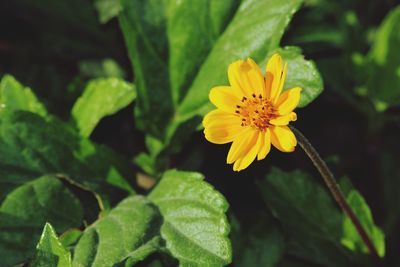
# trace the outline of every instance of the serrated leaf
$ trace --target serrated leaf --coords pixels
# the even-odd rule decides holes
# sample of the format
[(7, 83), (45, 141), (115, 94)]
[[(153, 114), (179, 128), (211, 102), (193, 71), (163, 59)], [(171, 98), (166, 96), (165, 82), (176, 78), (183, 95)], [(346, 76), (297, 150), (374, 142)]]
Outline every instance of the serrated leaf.
[(67, 250), (63, 246), (59, 240), (57, 235), (50, 223), (46, 223), (44, 228), (40, 239), (38, 244), (36, 248), (36, 253), (35, 257), (32, 262), (29, 266), (34, 267), (46, 267), (50, 266), (61, 267), (72, 267), (71, 253)]
[(359, 259), (352, 255), (342, 246), (340, 242), (342, 231), (342, 215), (335, 206), (332, 197), (312, 177), (300, 171), (286, 172), (274, 168), (268, 176), (260, 183), (260, 187), (263, 197), (275, 216), (282, 224), (287, 235), (287, 245), (288, 253), (320, 265), (341, 267), (348, 266), (354, 266)]
[(289, 47), (279, 48), (272, 51), (267, 58), (263, 61), (262, 65), (265, 69), (265, 64), (272, 54), (279, 53), (283, 58), (288, 65), (288, 69), (286, 78), (284, 86), (284, 90), (290, 89), (296, 87), (302, 87), (301, 98), (298, 107), (305, 107), (315, 99), (323, 90), (323, 83), (322, 78), (314, 62), (310, 60), (305, 59), (300, 48), (288, 46)]
[(12, 112), (16, 110), (23, 110), (33, 112), (45, 117), (47, 114), (46, 108), (44, 106), (37, 98), (31, 89), (20, 84), (13, 76), (9, 75), (4, 75), (0, 83), (0, 117), (4, 115), (5, 112)]
[(200, 173), (185, 172), (172, 170), (165, 173), (160, 182), (151, 193), (149, 197), (159, 208), (164, 220), (161, 230), (161, 234), (166, 243), (167, 248), (173, 256), (179, 260), (181, 266), (224, 266), (230, 263), (232, 255), (230, 242), (227, 236), (229, 232), (229, 225), (225, 213), (228, 208), (228, 204), (223, 196), (211, 186), (204, 181), (204, 177)]
[(1, 264), (4, 266), (10, 266), (22, 263), (33, 256), (36, 244), (39, 240), (43, 225), (47, 222), (51, 223), (58, 232), (62, 232), (72, 227), (80, 227), (83, 217), (83, 210), (81, 205), (77, 198), (54, 176), (44, 176), (20, 186), (10, 193), (0, 206), (0, 252)]
[(117, 78), (100, 78), (90, 81), (87, 85), (83, 94), (76, 102), (72, 110), (72, 115), (82, 136), (87, 137), (90, 135), (98, 123), (103, 117), (111, 115), (130, 104), (136, 97), (136, 90), (134, 85)]
[(105, 216), (86, 229), (83, 234), (74, 250), (73, 266), (97, 267), (110, 266), (132, 266), (137, 262), (142, 260), (150, 254), (159, 249), (161, 240), (159, 236), (159, 230), (161, 225), (162, 219), (156, 207), (150, 202), (143, 197), (137, 196), (127, 198), (120, 203)]
[(38, 176), (50, 173), (60, 173), (65, 175), (74, 182), (104, 196), (110, 192), (119, 188), (131, 193), (135, 192), (124, 178), (129, 176), (129, 165), (108, 148), (94, 144), (87, 139), (81, 137), (69, 126), (54, 118), (46, 120), (35, 114), (21, 111), (15, 111), (1, 120), (0, 143), (0, 201), (11, 190), (17, 186)]
[[(373, 220), (371, 211), (368, 205), (362, 196), (355, 190), (351, 190), (346, 199), (351, 207), (353, 211), (360, 221), (363, 227), (366, 231), (371, 240), (375, 246), (379, 256), (382, 257), (385, 255), (385, 237), (383, 231), (379, 227), (375, 225)], [(365, 244), (358, 233), (350, 219), (347, 216), (343, 218), (343, 235), (341, 240), (342, 244), (353, 251), (365, 253), (368, 253), (369, 251)]]
[(367, 84), (369, 96), (374, 100), (378, 111), (382, 111), (393, 105), (397, 105), (400, 101), (400, 55), (398, 52), (398, 48), (400, 45), (400, 5), (387, 15), (380, 26), (371, 50), (368, 55), (370, 61), (369, 78)]

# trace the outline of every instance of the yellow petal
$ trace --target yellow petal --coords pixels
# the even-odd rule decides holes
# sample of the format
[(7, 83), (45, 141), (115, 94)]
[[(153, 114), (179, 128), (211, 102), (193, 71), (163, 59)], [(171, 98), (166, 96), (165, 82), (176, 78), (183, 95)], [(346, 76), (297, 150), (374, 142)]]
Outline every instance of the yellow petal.
[(204, 130), (205, 138), (210, 142), (217, 144), (224, 144), (232, 142), (237, 138), (237, 136), (241, 134), (243, 130), (243, 127), (239, 125), (235, 122), (231, 121), (232, 122), (227, 122), (223, 124), (216, 123), (212, 124)]
[(253, 142), (253, 145), (246, 147), (246, 151), (242, 157), (235, 161), (233, 168), (234, 171), (240, 171), (248, 167), (255, 159), (260, 149), (262, 141), (262, 137), (264, 137), (258, 131), (253, 137), (253, 141), (255, 141), (255, 145)]
[(214, 109), (207, 114), (206, 115), (203, 120), (202, 123), (204, 127), (207, 127), (208, 124), (213, 122), (216, 121), (224, 121), (233, 117), (241, 118), (238, 115), (218, 109)]
[(276, 104), (277, 109), (279, 114), (284, 115), (289, 113), (294, 110), (297, 106), (300, 100), (300, 94), (302, 89), (300, 87), (296, 87), (285, 91), (285, 93), (280, 96)]
[(256, 63), (250, 59), (246, 60), (248, 61), (239, 60), (229, 65), (228, 70), (228, 76), (230, 84), (234, 89), (235, 91), (239, 93), (243, 96), (250, 97), (254, 94), (258, 95), (260, 94), (264, 95), (264, 79), (260, 70), (260, 69)]
[(259, 66), (253, 59), (249, 58), (248, 58), (246, 62), (250, 65), (252, 69), (256, 71), (262, 78), (263, 76), (262, 72)]
[(267, 127), (266, 131), (261, 133), (262, 142), (257, 156), (257, 160), (261, 160), (265, 158), (270, 151), (271, 145), (270, 131)]
[(235, 94), (233, 89), (229, 86), (217, 86), (212, 89), (209, 94), (209, 98), (210, 100), (215, 106), (224, 111), (234, 113), (236, 109), (236, 105), (237, 105), (241, 104), (240, 97)]
[(209, 141), (213, 143), (219, 144), (223, 144), (231, 142), (235, 139), (236, 136), (240, 135), (244, 128), (241, 124), (241, 120), (240, 117), (217, 109), (218, 110), (214, 110), (207, 114), (203, 121), (204, 130), (205, 138)]
[(294, 151), (296, 144), (297, 146), (297, 141), (295, 136), (288, 126), (272, 126), (270, 127), (271, 131), (271, 141), (274, 146), (279, 150), (283, 152), (290, 152)]
[(285, 64), (282, 58), (279, 54), (274, 54), (270, 59), (267, 64), (266, 71), (266, 81), (267, 87), (270, 83), (270, 93), (269, 98), (275, 102), (278, 98), (282, 90), (283, 86), (286, 76), (287, 68), (287, 64)]
[(232, 164), (234, 162), (239, 158), (243, 157), (252, 146), (256, 143), (257, 139), (258, 131), (257, 131), (250, 127), (242, 127), (245, 129), (241, 134), (236, 137), (231, 146), (227, 156), (227, 162), (228, 164)]
[(282, 73), (281, 73), (279, 86), (278, 86), (276, 94), (274, 98), (275, 99), (274, 102), (276, 103), (278, 101), (279, 97), (280, 96), (286, 79), (287, 69), (288, 68), (287, 63), (285, 63), (283, 69)]
[(268, 72), (266, 73), (265, 84), (265, 95), (267, 99), (270, 99), (272, 83), (273, 81), (273, 77), (272, 73)]
[(264, 98), (265, 96), (265, 87), (264, 78), (260, 69), (256, 62), (250, 58), (249, 59), (248, 57), (247, 62), (251, 67), (247, 74), (253, 91), (257, 96), (261, 94)]
[(278, 116), (278, 117), (269, 121), (270, 123), (271, 124), (277, 126), (283, 126), (288, 125), (290, 121), (296, 121), (297, 119), (297, 114), (293, 112), (291, 112), (285, 115)]

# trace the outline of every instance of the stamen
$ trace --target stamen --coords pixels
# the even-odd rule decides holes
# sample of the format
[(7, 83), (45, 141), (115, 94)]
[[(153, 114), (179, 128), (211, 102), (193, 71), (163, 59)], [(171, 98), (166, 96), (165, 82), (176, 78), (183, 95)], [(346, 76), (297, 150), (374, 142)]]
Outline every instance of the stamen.
[(243, 105), (237, 105), (236, 113), (240, 115), (241, 119), (241, 126), (249, 126), (257, 130), (261, 131), (265, 131), (270, 125), (270, 121), (278, 116), (275, 109), (273, 105), (269, 100), (264, 98), (261, 94), (257, 95), (252, 93), (253, 98), (249, 100), (245, 97), (242, 98)]

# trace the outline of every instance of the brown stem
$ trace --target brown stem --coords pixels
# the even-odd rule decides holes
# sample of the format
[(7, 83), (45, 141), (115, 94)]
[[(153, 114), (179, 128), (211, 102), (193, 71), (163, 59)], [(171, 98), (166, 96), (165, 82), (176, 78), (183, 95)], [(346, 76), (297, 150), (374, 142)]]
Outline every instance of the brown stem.
[(322, 176), (325, 183), (336, 201), (345, 214), (349, 217), (363, 241), (367, 247), (376, 264), (379, 266), (380, 264), (380, 260), (376, 249), (370, 238), (352, 209), (347, 202), (345, 197), (335, 179), (332, 173), (326, 164), (322, 159), (318, 153), (305, 136), (298, 130), (292, 126), (290, 127), (296, 136), (300, 146), (311, 160), (316, 168)]

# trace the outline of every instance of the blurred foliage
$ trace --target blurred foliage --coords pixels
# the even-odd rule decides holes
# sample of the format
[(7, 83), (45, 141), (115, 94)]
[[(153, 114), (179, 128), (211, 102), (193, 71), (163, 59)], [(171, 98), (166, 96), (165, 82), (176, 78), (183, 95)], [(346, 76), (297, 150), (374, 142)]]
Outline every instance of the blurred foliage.
[[(263, 68), (271, 53), (279, 52), (290, 65), (285, 89), (300, 85), (303, 89), (296, 127), (305, 133), (321, 153), (338, 177), (347, 176), (352, 179), (342, 184), (349, 202), (367, 230), (386, 266), (399, 266), (400, 222), (400, 170), (398, 164), (400, 113), (400, 9), (396, 0), (369, 1), (355, 0), (226, 0), (118, 0), (15, 0), (1, 2), (0, 9), (0, 251), (1, 266), (24, 264), (31, 266), (187, 266), (275, 266), (279, 267), (326, 266), (372, 266), (365, 247), (349, 221), (336, 206), (302, 151), (289, 154), (272, 153), (263, 161), (240, 173), (233, 173), (225, 161), (227, 147), (209, 145), (199, 131), (202, 116), (213, 108), (207, 98), (212, 86), (227, 84), (226, 71), (231, 61), (252, 56)], [(136, 181), (135, 176), (147, 180), (147, 186)]]

